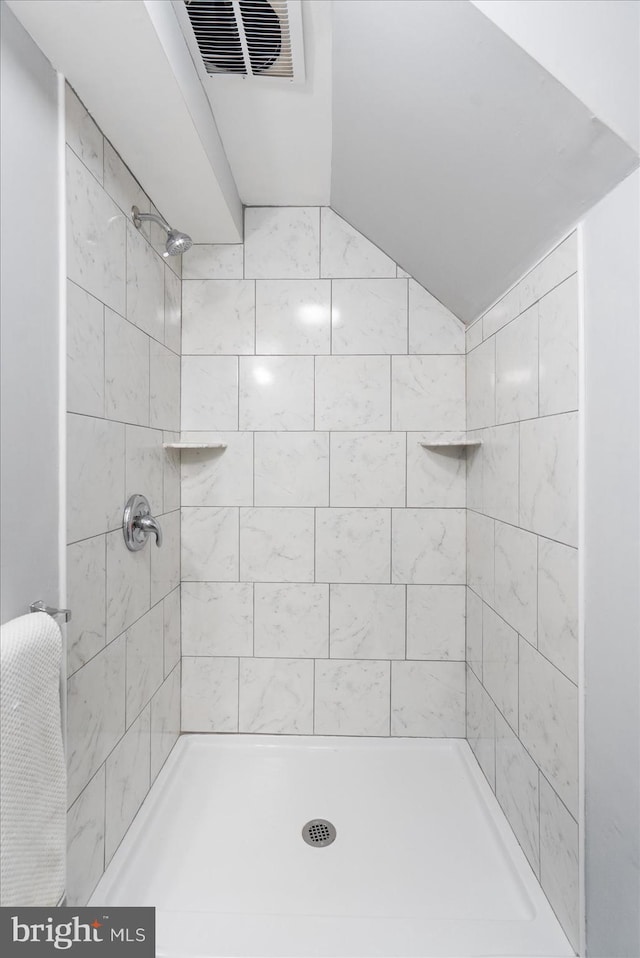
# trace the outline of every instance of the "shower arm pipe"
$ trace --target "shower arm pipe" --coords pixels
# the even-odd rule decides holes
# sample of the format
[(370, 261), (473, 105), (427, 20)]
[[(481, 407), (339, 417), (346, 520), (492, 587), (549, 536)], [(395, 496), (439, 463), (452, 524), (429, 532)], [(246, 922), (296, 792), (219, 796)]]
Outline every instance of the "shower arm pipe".
[(156, 222), (164, 228), (168, 233), (172, 229), (165, 219), (158, 214), (150, 213), (141, 213), (135, 205), (132, 209), (134, 225), (136, 225), (139, 229), (139, 222), (146, 221), (152, 221)]

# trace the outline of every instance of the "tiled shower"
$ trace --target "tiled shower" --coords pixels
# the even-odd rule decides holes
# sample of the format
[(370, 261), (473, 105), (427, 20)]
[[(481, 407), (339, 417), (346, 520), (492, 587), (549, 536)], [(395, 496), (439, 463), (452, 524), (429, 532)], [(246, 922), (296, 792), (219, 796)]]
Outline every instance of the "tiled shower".
[[(86, 902), (180, 732), (466, 737), (568, 935), (576, 943), (578, 922), (577, 643), (577, 252), (573, 234), (465, 333), (463, 325), (390, 259), (328, 208), (247, 208), (244, 246), (194, 246), (177, 272), (153, 232), (141, 236), (130, 223), (130, 206), (151, 209), (151, 202), (71, 92), (68, 97), (69, 257), (69, 594), (76, 613), (69, 651), (70, 834), (70, 899)], [(147, 494), (166, 534), (163, 548), (127, 554), (120, 530), (122, 505), (133, 491)], [(177, 451), (162, 446), (178, 438), (212, 447)]]

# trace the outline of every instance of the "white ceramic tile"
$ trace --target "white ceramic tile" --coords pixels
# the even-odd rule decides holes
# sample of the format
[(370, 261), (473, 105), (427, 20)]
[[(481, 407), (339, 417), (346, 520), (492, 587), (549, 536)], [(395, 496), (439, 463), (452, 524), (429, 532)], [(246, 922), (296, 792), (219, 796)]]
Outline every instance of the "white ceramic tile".
[(181, 373), (180, 358), (170, 350), (151, 339), (150, 344), (150, 425), (156, 429), (175, 430), (180, 430), (180, 379)]
[(483, 602), (472, 589), (466, 588), (466, 661), (479, 680), (482, 681), (482, 626)]
[(407, 659), (465, 661), (465, 586), (411, 585), (407, 587)]
[(322, 207), (321, 212), (321, 275), (327, 277), (396, 277), (396, 265), (388, 256), (328, 207)]
[(146, 239), (135, 227), (132, 223), (127, 223), (127, 302), (126, 315), (128, 320), (160, 342), (164, 342), (164, 263)]
[(468, 451), (463, 448), (443, 447), (436, 449), (426, 449), (420, 444), (440, 435), (432, 433), (407, 433), (407, 506), (419, 507), (464, 508), (466, 504), (466, 476)]
[(505, 522), (518, 523), (519, 485), (519, 425), (515, 423), (482, 430), (482, 491), (483, 513)]
[(165, 450), (163, 448), (163, 435), (161, 431), (144, 427), (127, 425), (125, 429), (125, 485), (127, 497), (132, 494), (137, 493), (145, 495), (149, 501), (153, 515), (158, 515), (163, 512), (163, 479)]
[(495, 585), (494, 560), (494, 520), (474, 512), (468, 510), (467, 515), (467, 584), (485, 601), (493, 604)]
[[(163, 511), (167, 512), (180, 508), (181, 502), (180, 476), (181, 460), (181, 451), (173, 449), (163, 449), (163, 480), (164, 500)], [(169, 442), (180, 441), (180, 432), (163, 431), (163, 442)]]
[(331, 456), (330, 501), (332, 506), (346, 507), (353, 506), (378, 507), (404, 506), (405, 500), (405, 435), (386, 432), (375, 432), (341, 433), (331, 434)]
[[(104, 140), (104, 188), (123, 213), (128, 221), (131, 217), (132, 205), (137, 205), (141, 212), (150, 212), (150, 202), (141, 187), (108, 140)], [(144, 222), (141, 232), (149, 238), (150, 236), (150, 222)]]
[(467, 666), (467, 738), (481, 768), (491, 786), (495, 791), (495, 706), (484, 688), (471, 669)]
[(69, 805), (75, 800), (122, 736), (125, 730), (125, 651), (124, 636), (110, 644), (71, 677), (67, 683), (67, 743), (68, 799)]
[(67, 903), (71, 906), (84, 906), (104, 871), (105, 782), (105, 769), (103, 765), (69, 810), (67, 816), (67, 860), (66, 883)]
[(539, 300), (577, 270), (577, 231), (575, 231), (560, 244), (527, 274), (519, 284), (520, 304), (521, 311), (525, 310), (533, 303)]
[(182, 657), (181, 719), (183, 732), (238, 732), (238, 658), (228, 658)]
[(182, 387), (181, 410), (183, 430), (232, 430), (238, 428), (238, 359), (231, 357), (182, 357)]
[(83, 414), (98, 417), (104, 416), (104, 307), (101, 303), (73, 283), (67, 282), (67, 410)]
[(232, 582), (183, 582), (181, 590), (182, 624), (182, 653), (187, 656), (249, 656), (253, 654), (253, 587), (252, 583)]
[(514, 729), (518, 729), (518, 634), (485, 603), (483, 610), (483, 683), (494, 702), (505, 718)]
[(405, 587), (401, 585), (330, 585), (330, 654), (332, 658), (349, 659), (405, 659)]
[(316, 510), (316, 580), (327, 582), (362, 583), (388, 583), (390, 579), (390, 536), (391, 526), (390, 509), (345, 509), (332, 508)]
[(539, 876), (539, 812), (538, 769), (509, 725), (499, 713), (496, 716), (496, 796), (534, 872)]
[(103, 136), (88, 112), (74, 92), (67, 83), (65, 87), (65, 112), (66, 142), (101, 184), (103, 180)]
[(409, 352), (416, 354), (465, 354), (465, 329), (462, 323), (442, 304), (426, 290), (413, 280), (409, 280)]
[(240, 357), (239, 420), (240, 429), (267, 430), (309, 430), (314, 428), (314, 360), (311, 356), (287, 357)]
[(407, 281), (402, 279), (339, 279), (332, 282), (332, 309), (331, 314), (332, 336), (332, 354), (381, 354), (406, 353), (408, 340)]
[(181, 531), (181, 567), (182, 581), (237, 581), (239, 568), (239, 517), (237, 508), (200, 508), (182, 508)]
[(317, 429), (340, 430), (388, 430), (390, 426), (390, 361), (388, 357), (378, 356), (321, 357), (316, 358), (315, 408)]
[(68, 147), (66, 154), (67, 194), (67, 267), (69, 278), (98, 299), (120, 313), (125, 314), (125, 218), (89, 171)]
[(244, 249), (242, 244), (195, 244), (184, 259), (182, 276), (183, 280), (204, 279), (210, 280), (227, 279), (242, 279), (243, 272)]
[(495, 527), (495, 609), (517, 631), (535, 646), (537, 631), (537, 537), (523, 530), (498, 522)]
[(180, 583), (180, 510), (157, 516), (163, 535), (163, 547), (157, 548), (153, 537), (149, 539), (149, 546), (151, 553), (151, 604), (158, 602), (167, 594), (175, 589)]
[(259, 506), (327, 506), (329, 502), (329, 434), (320, 432), (256, 432), (255, 437), (255, 504)]
[(180, 660), (181, 650), (181, 612), (180, 589), (178, 588), (164, 598), (163, 603), (164, 662), (164, 676), (167, 677)]
[(578, 553), (575, 549), (540, 537), (538, 541), (538, 650), (574, 682), (578, 683)]
[(398, 736), (453, 737), (464, 737), (466, 728), (465, 713), (465, 662), (393, 662), (391, 677), (391, 734)]
[(255, 353), (255, 284), (253, 280), (191, 280), (182, 282), (182, 297), (184, 314), (182, 332), (182, 353), (189, 354), (222, 355), (251, 354)]
[(578, 815), (578, 692), (577, 687), (525, 641), (521, 638), (519, 679), (520, 683), (520, 739), (560, 797), (572, 813)]
[(180, 730), (180, 669), (178, 665), (172, 672), (160, 688), (151, 701), (151, 781), (153, 782), (177, 740)]
[(290, 582), (312, 582), (314, 578), (314, 557), (313, 553), (314, 531), (314, 510), (310, 508), (246, 508), (240, 510), (240, 580), (245, 581)]
[(150, 608), (150, 548), (135, 552), (129, 551), (125, 544), (122, 532), (119, 528), (106, 536), (106, 556), (107, 642), (122, 632)]
[(312, 660), (286, 659), (265, 659), (240, 659), (240, 676), (239, 731), (257, 733), (310, 734), (313, 730), (313, 678), (314, 666)]
[(573, 947), (579, 949), (580, 871), (579, 860), (580, 850), (578, 825), (542, 775), (540, 781), (540, 880), (544, 891)]
[(541, 416), (575, 410), (578, 406), (578, 282), (575, 274), (545, 296), (538, 304), (539, 315), (540, 357), (539, 375), (540, 379), (540, 401), (539, 412)]
[(494, 425), (496, 421), (495, 414), (495, 339), (490, 339), (468, 353), (466, 363), (466, 387), (467, 429), (472, 430)]
[(521, 307), (521, 292), (519, 284), (507, 292), (505, 296), (485, 313), (482, 320), (483, 332), (483, 336), (485, 340), (493, 335), (520, 314), (525, 307)]
[(256, 353), (283, 355), (290, 354), (309, 355), (326, 354), (330, 353), (331, 329), (331, 283), (327, 280), (257, 280), (256, 285)]
[(182, 501), (183, 506), (237, 506), (253, 504), (254, 440), (252, 432), (223, 433), (195, 435), (188, 437), (196, 441), (214, 441), (227, 444), (225, 449), (189, 449), (181, 451)]
[(518, 318), (503, 329), (496, 336), (496, 417), (499, 424), (537, 417), (538, 413), (538, 306), (534, 305)]
[(387, 736), (390, 732), (390, 662), (360, 661), (317, 660), (315, 668), (315, 733), (321, 735), (362, 735)]
[(180, 278), (174, 273), (170, 267), (165, 265), (164, 274), (165, 281), (164, 302), (164, 343), (174, 352), (180, 355), (181, 349), (182, 315), (182, 284)]
[(466, 328), (465, 335), (465, 344), (467, 353), (471, 352), (475, 347), (481, 344), (483, 337), (482, 319), (481, 318)]
[(93, 538), (85, 539), (67, 547), (67, 602), (73, 613), (72, 618), (67, 627), (67, 670), (70, 675), (104, 647), (106, 639), (106, 610), (105, 587), (106, 564), (105, 553), (105, 536), (98, 536)]
[(255, 207), (245, 209), (245, 277), (263, 279), (314, 278), (319, 276), (319, 209), (311, 207)]
[(466, 555), (465, 550), (465, 509), (394, 509), (392, 521), (392, 581), (416, 584), (463, 584), (465, 580)]
[(67, 529), (69, 542), (99, 534), (108, 529), (118, 528), (121, 523), (124, 500), (124, 425), (71, 414), (67, 417)]
[(328, 653), (329, 604), (329, 586), (324, 584), (255, 583), (255, 656), (302, 658), (326, 657)]
[(149, 425), (149, 337), (140, 330), (109, 309), (105, 313), (105, 412), (108, 419), (143, 425)]
[(465, 360), (463, 356), (394, 356), (392, 360), (392, 428), (403, 430), (464, 430), (466, 424), (465, 401)]
[[(474, 447), (468, 447), (466, 451), (466, 461), (467, 465), (466, 478), (466, 500), (467, 508), (479, 512), (483, 512), (483, 449), (481, 445)], [(467, 431), (467, 439), (472, 440), (478, 440), (482, 442), (484, 430)]]
[(107, 759), (106, 770), (105, 863), (109, 862), (136, 814), (151, 784), (150, 773), (150, 711), (148, 707), (127, 732)]
[(520, 429), (520, 525), (538, 534), (576, 546), (578, 537), (578, 413), (571, 413), (522, 423)]
[(126, 709), (127, 726), (131, 725), (162, 684), (164, 679), (164, 668), (163, 663), (164, 653), (163, 604), (159, 603), (127, 630), (126, 639), (127, 694)]

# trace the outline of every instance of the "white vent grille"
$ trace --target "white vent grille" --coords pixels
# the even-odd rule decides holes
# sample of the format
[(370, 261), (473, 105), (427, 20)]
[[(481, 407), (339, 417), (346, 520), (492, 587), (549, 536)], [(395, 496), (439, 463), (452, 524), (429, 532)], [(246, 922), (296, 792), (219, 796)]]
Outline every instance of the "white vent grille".
[(300, 3), (289, 0), (185, 0), (185, 6), (205, 71), (210, 76), (264, 77), (297, 80), (304, 78)]

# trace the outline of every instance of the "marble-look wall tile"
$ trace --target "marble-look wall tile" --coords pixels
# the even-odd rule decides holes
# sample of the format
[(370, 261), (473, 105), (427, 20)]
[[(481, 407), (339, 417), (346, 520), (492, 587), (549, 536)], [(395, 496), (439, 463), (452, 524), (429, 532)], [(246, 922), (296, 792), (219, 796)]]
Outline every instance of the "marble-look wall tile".
[(150, 730), (151, 734), (150, 758), (151, 766), (151, 781), (153, 782), (169, 755), (180, 733), (180, 666), (177, 665), (156, 693), (151, 702)]
[(182, 506), (248, 506), (254, 503), (254, 436), (252, 432), (222, 432), (214, 434), (183, 434), (185, 441), (212, 441), (224, 443), (227, 448), (199, 450), (195, 449), (181, 450)]
[(496, 713), (496, 795), (511, 826), (534, 872), (539, 876), (539, 811), (538, 768), (526, 751), (515, 733), (500, 713)]
[(107, 642), (119, 635), (150, 608), (150, 548), (134, 552), (127, 550), (121, 529), (106, 535), (106, 564)]
[(485, 313), (482, 319), (483, 332), (483, 336), (485, 340), (491, 337), (520, 314), (524, 308), (521, 304), (521, 298), (519, 286), (515, 286), (510, 290), (493, 306)]
[(465, 508), (466, 503), (466, 473), (467, 453), (464, 448), (448, 447), (441, 447), (437, 449), (428, 449), (421, 445), (435, 435), (431, 433), (407, 433), (407, 506), (415, 507)]
[[(125, 221), (129, 220), (132, 214), (132, 208), (135, 204), (143, 212), (149, 212), (150, 202), (144, 191), (131, 172), (108, 140), (104, 140), (104, 189), (125, 215)], [(149, 240), (150, 234), (150, 223), (145, 221), (140, 232)]]
[(187, 356), (182, 358), (181, 394), (181, 430), (236, 430), (238, 426), (238, 359), (234, 357), (193, 357)]
[(317, 660), (315, 670), (315, 733), (321, 735), (359, 735), (388, 736), (390, 732), (390, 662), (360, 661)]
[(325, 430), (388, 430), (390, 426), (390, 360), (387, 356), (329, 357), (318, 356), (315, 362), (315, 428)]
[(105, 410), (105, 393), (104, 372), (105, 354), (104, 331), (104, 305), (72, 282), (67, 282), (67, 411), (103, 418)]
[(346, 432), (331, 434), (330, 505), (337, 507), (380, 507), (403, 506), (405, 502), (405, 476), (406, 440), (403, 434), (384, 432)]
[(255, 437), (255, 470), (254, 477), (256, 506), (327, 506), (329, 502), (329, 434), (321, 432), (256, 432)]
[(287, 582), (312, 582), (314, 578), (314, 510), (310, 508), (248, 508), (240, 510), (240, 581)]
[(235, 658), (213, 658), (184, 656), (182, 660), (181, 709), (181, 732), (238, 732), (238, 676), (239, 660)]
[(520, 644), (519, 690), (520, 704), (520, 738), (530, 754), (562, 800), (576, 817), (578, 813), (578, 693), (577, 687), (525, 641), (521, 639)]
[(578, 541), (578, 417), (576, 412), (522, 423), (520, 427), (520, 525), (543, 536), (577, 547)]
[(124, 637), (120, 637), (105, 648), (67, 680), (67, 748), (68, 798), (69, 806), (73, 803), (110, 753), (125, 731), (125, 646)]
[(482, 683), (482, 629), (483, 603), (479, 596), (471, 589), (467, 587), (466, 592), (466, 662), (473, 671), (478, 679)]
[(240, 357), (239, 388), (239, 428), (253, 430), (309, 430), (314, 428), (314, 357), (305, 356), (287, 357)]
[(103, 135), (76, 94), (67, 83), (65, 90), (65, 124), (66, 141), (73, 151), (100, 183), (103, 183)]
[(150, 344), (150, 424), (153, 428), (176, 431), (180, 429), (180, 380), (181, 374), (180, 359), (170, 350), (151, 339)]
[(127, 319), (159, 342), (164, 342), (164, 263), (143, 235), (130, 221), (127, 225), (127, 296), (126, 313)]
[(414, 584), (465, 584), (465, 511), (461, 509), (393, 509), (392, 514), (392, 581)]
[(149, 336), (108, 308), (105, 312), (105, 412), (108, 419), (149, 426)]
[[(163, 449), (163, 511), (168, 512), (180, 508), (181, 502), (180, 475), (181, 459), (181, 451), (174, 449)], [(163, 431), (163, 443), (179, 441), (180, 436), (179, 432)]]
[(183, 581), (237, 581), (239, 577), (239, 517), (237, 508), (183, 508), (181, 522), (181, 573)]
[(316, 580), (324, 582), (355, 583), (390, 583), (390, 534), (391, 528), (390, 509), (345, 509), (332, 508), (316, 510)]
[(105, 539), (103, 535), (79, 541), (67, 547), (67, 601), (73, 612), (72, 618), (67, 627), (67, 673), (72, 674), (104, 647), (106, 639), (106, 607), (105, 584), (106, 567), (105, 548)]
[(486, 341), (467, 354), (466, 370), (467, 428), (471, 430), (494, 425), (496, 421), (495, 406), (496, 373), (495, 360), (495, 341), (491, 339)]
[(85, 906), (104, 869), (105, 805), (105, 767), (103, 764), (69, 810), (67, 816), (67, 860), (66, 883), (67, 901), (69, 906)]
[(253, 584), (244, 582), (183, 582), (181, 599), (183, 636), (182, 651), (185, 656), (249, 656), (253, 654)]
[[(479, 445), (474, 447), (467, 447), (466, 454), (466, 504), (468, 509), (477, 512), (483, 512), (483, 446)], [(484, 430), (467, 431), (467, 439), (482, 442)]]
[(495, 576), (494, 555), (495, 523), (493, 519), (471, 511), (467, 511), (467, 583), (483, 600), (491, 604), (494, 600), (495, 586)]
[(256, 353), (264, 355), (310, 355), (327, 354), (331, 352), (331, 283), (327, 280), (257, 280), (256, 285)]
[(151, 601), (153, 605), (180, 585), (180, 510), (168, 514), (157, 516), (163, 535), (163, 543), (161, 548), (157, 547), (153, 538), (149, 540), (151, 552)]
[(505, 718), (514, 729), (518, 729), (518, 634), (485, 603), (483, 610), (483, 655), (482, 680), (484, 686)]
[(516, 423), (485, 429), (482, 435), (482, 512), (494, 518), (514, 524), (518, 523), (519, 502), (519, 425)]
[(498, 333), (495, 338), (496, 356), (496, 417), (498, 423), (507, 423), (536, 417), (538, 413), (538, 305), (532, 307)]
[(164, 344), (179, 356), (181, 352), (182, 322), (182, 282), (169, 266), (165, 264), (164, 277), (165, 281), (164, 294)]
[(577, 550), (543, 538), (538, 538), (538, 650), (574, 682), (578, 683), (578, 554)]
[(181, 654), (181, 612), (180, 589), (176, 589), (164, 598), (163, 603), (164, 663), (164, 675), (166, 678), (179, 662)]
[(465, 586), (409, 585), (407, 589), (407, 658), (422, 660), (446, 660), (465, 661)]
[(126, 632), (126, 664), (127, 674), (126, 723), (128, 728), (147, 705), (164, 680), (164, 624), (162, 603), (159, 603), (133, 624)]
[(465, 361), (462, 356), (412, 356), (393, 356), (392, 361), (392, 428), (398, 430), (464, 430), (466, 422), (464, 393)]
[(564, 806), (544, 777), (540, 775), (540, 882), (573, 947), (579, 949), (579, 904), (580, 898), (579, 831), (577, 823)]
[(398, 736), (451, 737), (465, 737), (465, 662), (396, 662), (392, 663), (391, 684), (391, 734)]
[(342, 279), (333, 281), (331, 321), (332, 333), (332, 354), (383, 354), (406, 353), (408, 346), (408, 304), (407, 281), (402, 279)]
[(199, 279), (203, 280), (242, 279), (244, 262), (244, 248), (242, 244), (194, 244), (184, 261), (182, 276), (183, 280), (192, 280)]
[(480, 318), (465, 328), (465, 352), (468, 353), (470, 352), (483, 342), (482, 318)]
[(240, 672), (239, 731), (253, 733), (310, 734), (313, 730), (313, 685), (314, 663), (310, 660), (277, 658), (273, 659), (240, 659)]
[(396, 277), (396, 264), (383, 252), (327, 206), (320, 209), (321, 223), (321, 276), (335, 278), (342, 277), (346, 278), (361, 277)]
[(409, 279), (409, 352), (415, 354), (465, 354), (465, 329), (463, 324), (442, 304), (426, 290), (412, 279)]
[(69, 543), (120, 527), (124, 502), (124, 447), (125, 439), (124, 426), (118, 423), (72, 414), (68, 414), (67, 421), (67, 533)]
[(349, 659), (405, 659), (405, 585), (330, 585), (330, 654), (332, 658)]
[(106, 809), (105, 832), (105, 863), (109, 862), (136, 814), (151, 784), (150, 773), (150, 708), (147, 707), (117, 745), (106, 762)]
[(251, 280), (192, 280), (183, 282), (183, 296), (184, 318), (182, 332), (182, 350), (184, 354), (223, 355), (251, 354), (255, 353), (255, 282)]
[(263, 279), (319, 278), (319, 209), (310, 207), (254, 207), (245, 209), (245, 278)]
[(329, 626), (329, 586), (325, 584), (255, 583), (255, 656), (278, 658), (318, 658), (327, 657), (329, 652), (328, 634)]
[(467, 693), (466, 702), (467, 738), (477, 760), (491, 787), (495, 790), (495, 707), (484, 687), (467, 665), (466, 675), (467, 679), (466, 689)]
[(158, 430), (143, 427), (127, 425), (125, 431), (125, 488), (127, 497), (135, 493), (144, 494), (149, 501), (153, 515), (158, 515), (163, 512), (163, 480), (165, 451), (163, 447), (163, 433)]
[(540, 334), (540, 405), (539, 414), (543, 416), (576, 410), (578, 406), (578, 325), (579, 319), (577, 275), (573, 275), (547, 295), (538, 303)]
[(547, 294), (564, 280), (576, 272), (578, 259), (577, 242), (577, 231), (574, 231), (527, 274), (519, 284), (520, 298), (520, 312), (524, 310)]
[(497, 521), (495, 528), (495, 609), (515, 629), (535, 646), (537, 633), (537, 607), (538, 603), (537, 586), (537, 537), (518, 528)]

